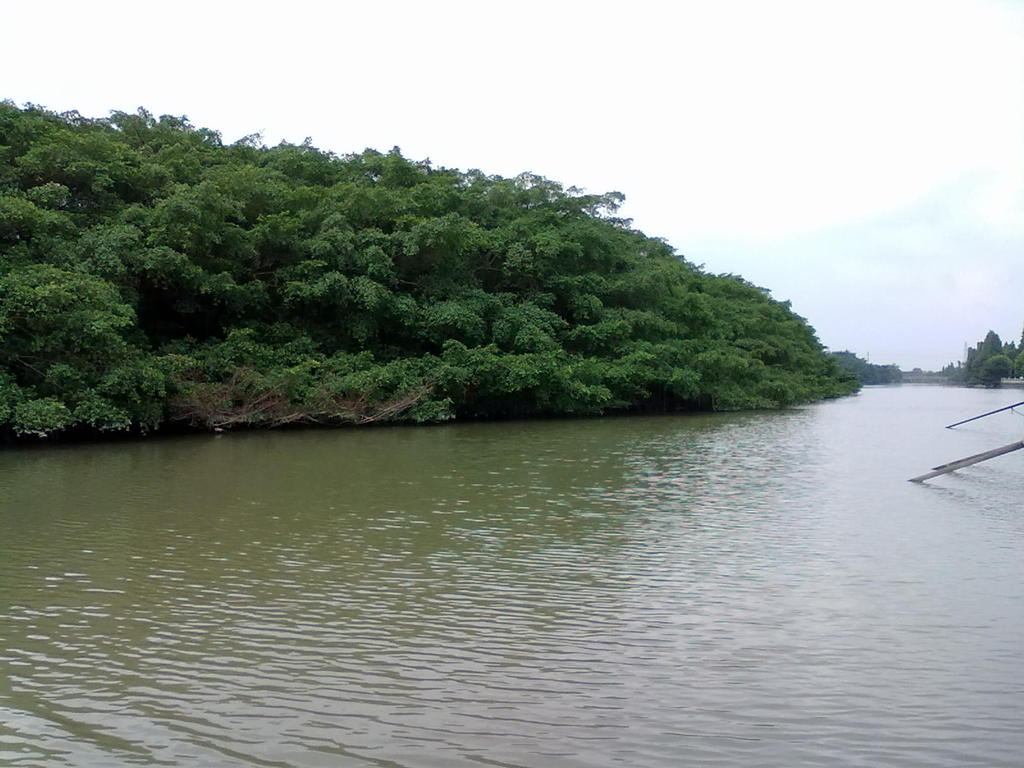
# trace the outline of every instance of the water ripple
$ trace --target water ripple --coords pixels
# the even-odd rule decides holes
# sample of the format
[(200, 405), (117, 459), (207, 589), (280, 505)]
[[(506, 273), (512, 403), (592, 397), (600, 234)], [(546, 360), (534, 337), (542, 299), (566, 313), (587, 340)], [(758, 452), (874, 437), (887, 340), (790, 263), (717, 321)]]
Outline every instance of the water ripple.
[(1024, 496), (1022, 476), (1005, 463), (925, 489), (902, 482), (931, 460), (934, 440), (909, 398), (962, 398), (967, 412), (974, 393), (957, 390), (921, 394), (907, 388), (785, 413), (249, 435), (1, 455), (0, 548), (0, 765), (395, 766), (793, 766), (1017, 766), (1024, 751), (1024, 598), (1020, 555), (1024, 523), (1005, 501)]

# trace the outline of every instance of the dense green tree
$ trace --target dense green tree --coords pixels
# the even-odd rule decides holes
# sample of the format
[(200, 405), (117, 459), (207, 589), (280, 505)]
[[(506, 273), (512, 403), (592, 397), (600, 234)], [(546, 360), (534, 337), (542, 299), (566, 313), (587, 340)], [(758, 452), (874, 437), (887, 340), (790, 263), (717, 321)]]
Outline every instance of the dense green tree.
[(42, 435), (64, 430), (152, 429), (170, 421), (202, 427), (413, 420), (553, 414), (593, 414), (628, 408), (726, 409), (775, 407), (848, 393), (857, 386), (822, 349), (809, 324), (766, 292), (734, 276), (706, 274), (615, 215), (622, 195), (589, 195), (528, 173), (512, 179), (440, 168), (407, 159), (397, 150), (336, 156), (305, 143), (267, 148), (254, 136), (227, 146), (216, 132), (193, 127), (183, 118), (117, 112), (102, 121), (0, 103), (0, 431)]
[(1002, 378), (1011, 376), (1013, 369), (1013, 363), (1007, 355), (1003, 354), (996, 354), (986, 359), (979, 370), (978, 377), (980, 383), (991, 386), (998, 385)]
[(958, 383), (969, 385), (998, 386), (1002, 378), (1013, 376), (1019, 356), (1017, 345), (1011, 342), (1004, 344), (996, 333), (990, 330), (976, 346), (968, 349), (966, 362), (954, 369), (950, 368), (949, 373), (952, 379)]

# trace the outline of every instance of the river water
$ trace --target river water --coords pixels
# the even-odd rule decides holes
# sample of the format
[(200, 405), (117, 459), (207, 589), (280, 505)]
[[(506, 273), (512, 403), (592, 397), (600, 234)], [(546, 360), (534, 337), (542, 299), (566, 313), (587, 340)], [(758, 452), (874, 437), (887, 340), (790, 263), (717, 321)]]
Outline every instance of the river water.
[(191, 766), (570, 767), (613, 766), (1021, 766), (1024, 759), (1024, 451), (918, 485), (905, 481), (937, 464), (1022, 438), (1024, 417), (1009, 412), (949, 431), (943, 425), (1014, 401), (1019, 392), (906, 386), (868, 389), (858, 396), (784, 412), (616, 418), (163, 438), (131, 443), (9, 449), (0, 452), (0, 766), (186, 765)]

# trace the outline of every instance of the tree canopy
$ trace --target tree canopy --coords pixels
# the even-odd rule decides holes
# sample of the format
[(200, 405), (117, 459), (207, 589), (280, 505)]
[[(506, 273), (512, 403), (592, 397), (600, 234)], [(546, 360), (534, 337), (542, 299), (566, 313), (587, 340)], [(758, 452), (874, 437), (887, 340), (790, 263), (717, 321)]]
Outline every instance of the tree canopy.
[(596, 413), (629, 408), (739, 409), (775, 407), (849, 393), (857, 386), (824, 351), (806, 321), (767, 293), (737, 277), (707, 274), (616, 216), (621, 194), (592, 195), (529, 173), (510, 178), (439, 168), (392, 151), (337, 156), (306, 143), (265, 147), (254, 136), (227, 145), (216, 132), (192, 126), (185, 118), (116, 112), (106, 119), (90, 119), (0, 102), (0, 430), (19, 435), (46, 435), (65, 430), (151, 430), (167, 423), (214, 427)]
[(998, 387), (1003, 377), (1024, 376), (1024, 336), (1019, 346), (1013, 342), (1003, 342), (998, 334), (991, 330), (977, 345), (968, 349), (965, 362), (957, 365), (950, 364), (942, 372), (949, 380), (961, 384), (975, 386)]

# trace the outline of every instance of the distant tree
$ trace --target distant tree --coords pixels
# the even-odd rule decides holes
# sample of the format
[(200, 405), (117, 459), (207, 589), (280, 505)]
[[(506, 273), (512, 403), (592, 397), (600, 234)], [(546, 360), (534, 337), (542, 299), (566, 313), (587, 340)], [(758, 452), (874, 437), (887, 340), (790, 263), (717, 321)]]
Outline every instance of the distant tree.
[(837, 362), (842, 370), (855, 377), (860, 384), (869, 385), (899, 383), (902, 379), (902, 373), (896, 364), (883, 365), (871, 364), (866, 360), (849, 351), (831, 352), (833, 357)]
[(1013, 363), (1007, 355), (1002, 354), (998, 354), (987, 358), (982, 365), (977, 377), (979, 383), (988, 386), (995, 386), (999, 384), (1002, 378), (1010, 376), (1013, 370)]
[(968, 350), (966, 362), (958, 370), (956, 380), (965, 385), (998, 386), (1001, 378), (1013, 375), (1019, 355), (1015, 343), (1004, 344), (996, 333), (990, 330), (982, 341)]

